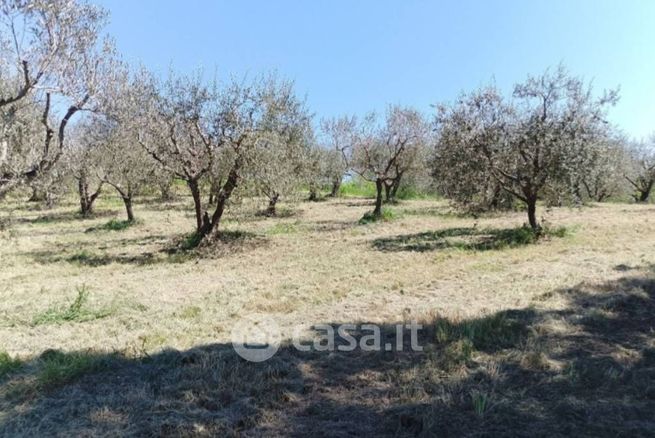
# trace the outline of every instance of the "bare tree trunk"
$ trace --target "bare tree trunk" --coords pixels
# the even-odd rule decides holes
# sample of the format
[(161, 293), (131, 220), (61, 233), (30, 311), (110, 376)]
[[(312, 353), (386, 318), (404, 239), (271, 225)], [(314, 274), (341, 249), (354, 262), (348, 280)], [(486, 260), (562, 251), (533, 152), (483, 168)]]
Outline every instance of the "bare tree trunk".
[(639, 198), (638, 202), (642, 203), (646, 203), (648, 201), (651, 192), (655, 183), (655, 181), (654, 180), (650, 180), (647, 184), (644, 185), (639, 194)]
[(318, 201), (318, 192), (316, 188), (316, 187), (311, 186), (309, 190), (309, 196), (308, 200), (313, 202)]
[(600, 203), (600, 202), (604, 202), (608, 197), (609, 199), (610, 194), (605, 192), (600, 192), (596, 197), (596, 201)]
[(134, 212), (133, 214), (132, 200), (131, 196), (127, 197), (122, 198), (126, 209), (127, 219), (128, 222), (133, 222), (135, 219)]
[(28, 202), (45, 202), (47, 199), (47, 192), (43, 190), (39, 190), (39, 188), (34, 186), (32, 186), (32, 194), (28, 200)]
[(376, 184), (376, 197), (375, 208), (372, 214), (376, 217), (381, 217), (382, 211), (381, 213), (382, 208), (383, 196), (382, 191), (383, 193), (383, 186), (384, 184), (382, 180), (378, 178), (375, 182)]
[(194, 203), (195, 214), (196, 218), (197, 226), (197, 232), (202, 233), (203, 225), (203, 220), (202, 203), (201, 198), (198, 181), (195, 179), (187, 180), (187, 184), (191, 192)]
[(80, 178), (78, 181), (78, 190), (80, 201), (80, 210), (81, 214), (85, 217), (89, 215), (91, 211), (91, 206), (88, 205), (88, 186), (86, 183), (84, 178)]
[(279, 198), (279, 194), (278, 193), (274, 193), (269, 199), (269, 203), (266, 211), (266, 215), (269, 216), (276, 216), (276, 205)]
[(396, 197), (402, 178), (402, 172), (401, 174), (397, 176), (397, 178), (393, 180), (391, 188), (391, 199), (395, 201)]
[(385, 198), (385, 202), (389, 203), (390, 202), (392, 201), (391, 192), (391, 184), (385, 183), (384, 184)]
[(332, 188), (330, 193), (330, 197), (337, 197), (339, 194), (339, 192), (341, 184), (341, 178), (337, 179), (334, 179), (332, 184)]
[(85, 175), (82, 175), (78, 180), (78, 190), (80, 198), (80, 211), (83, 217), (89, 217), (93, 213), (93, 209), (94, 203), (97, 198), (101, 192), (102, 182), (95, 193), (90, 193), (89, 189), (89, 185)]
[(236, 160), (225, 182), (216, 196), (216, 207), (211, 217), (211, 219), (207, 213), (205, 213), (199, 232), (201, 238), (205, 237), (211, 233), (216, 232), (228, 201), (238, 184), (239, 177), (239, 173), (242, 163), (239, 159)]
[(537, 200), (536, 196), (528, 196), (526, 202), (527, 206), (529, 223), (532, 230), (537, 234), (540, 232), (540, 226), (537, 220), (536, 213), (536, 204)]

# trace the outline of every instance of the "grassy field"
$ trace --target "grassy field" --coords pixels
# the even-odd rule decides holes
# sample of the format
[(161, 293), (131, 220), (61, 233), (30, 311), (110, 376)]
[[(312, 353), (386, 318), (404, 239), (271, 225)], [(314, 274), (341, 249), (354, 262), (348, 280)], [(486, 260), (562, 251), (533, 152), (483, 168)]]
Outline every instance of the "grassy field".
[[(247, 200), (232, 208), (221, 239), (211, 247), (187, 248), (194, 221), (188, 198), (166, 203), (144, 199), (135, 206), (138, 223), (126, 227), (120, 201), (101, 198), (94, 219), (79, 219), (74, 202), (50, 210), (10, 203), (0, 205), (0, 356), (0, 435), (235, 435), (348, 436), (367, 434), (399, 436), (522, 435), (652, 435), (655, 423), (655, 205), (597, 204), (577, 209), (540, 210), (550, 232), (537, 242), (524, 232), (524, 213), (506, 213), (473, 218), (455, 213), (444, 200), (412, 200), (391, 206), (387, 221), (362, 225), (358, 220), (372, 207), (369, 199), (353, 197), (321, 202), (282, 205), (280, 218), (268, 218), (254, 214), (259, 205)], [(272, 315), (286, 340), (298, 324), (312, 337), (311, 325), (372, 322), (388, 328), (409, 320), (423, 321), (422, 352), (300, 352), (285, 346), (274, 358), (260, 364), (243, 361), (231, 348), (230, 329), (240, 317), (256, 314)]]

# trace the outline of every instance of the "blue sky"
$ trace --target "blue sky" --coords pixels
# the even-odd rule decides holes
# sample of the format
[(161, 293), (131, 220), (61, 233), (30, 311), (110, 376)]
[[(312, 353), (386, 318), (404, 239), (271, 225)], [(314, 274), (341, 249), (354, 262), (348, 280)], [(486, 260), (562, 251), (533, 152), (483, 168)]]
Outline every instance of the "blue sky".
[(99, 0), (111, 13), (110, 31), (126, 59), (144, 64), (155, 71), (165, 73), (169, 67), (188, 72), (201, 67), (211, 76), (216, 69), (220, 76), (256, 74), (273, 70), (295, 81), (299, 93), (307, 95), (308, 103), (318, 117), (381, 110), (389, 103), (412, 105), (429, 114), (431, 104), (454, 99), (462, 90), (469, 90), (495, 79), (499, 86), (509, 91), (512, 84), (562, 61), (573, 73), (594, 81), (595, 90), (621, 86), (621, 100), (609, 117), (631, 136), (643, 137), (655, 131), (655, 0), (589, 0), (425, 1), (411, 0), (383, 1), (308, 0), (156, 1)]

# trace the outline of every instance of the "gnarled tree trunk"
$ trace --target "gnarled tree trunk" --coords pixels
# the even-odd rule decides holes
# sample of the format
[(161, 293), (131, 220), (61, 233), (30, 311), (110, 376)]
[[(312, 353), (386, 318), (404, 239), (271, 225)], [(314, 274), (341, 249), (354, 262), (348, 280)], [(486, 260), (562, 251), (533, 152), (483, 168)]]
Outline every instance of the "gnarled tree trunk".
[(276, 206), (277, 202), (279, 199), (279, 193), (273, 193), (269, 198), (269, 203), (265, 214), (272, 217), (276, 215)]
[(648, 201), (649, 197), (655, 183), (655, 180), (650, 180), (645, 184), (639, 192), (638, 197), (638, 202), (643, 203), (649, 202)]
[(29, 199), (28, 198), (28, 202), (45, 202), (47, 199), (47, 191), (39, 189), (38, 187), (33, 186), (32, 189), (32, 193)]
[(313, 202), (318, 201), (318, 191), (316, 187), (312, 186), (309, 189), (309, 196), (308, 200)]
[[(198, 231), (199, 236), (201, 239), (218, 230), (218, 227), (228, 201), (238, 184), (239, 178), (239, 174), (242, 164), (241, 160), (237, 159), (233, 165), (224, 184), (222, 186), (216, 196), (216, 206), (211, 218), (206, 211), (201, 218), (201, 224)], [(199, 191), (197, 197), (200, 201)], [(196, 191), (197, 189), (197, 180), (196, 182)]]
[(531, 195), (526, 198), (527, 210), (529, 222), (531, 228), (535, 234), (540, 234), (541, 228), (537, 220), (536, 214), (536, 210), (537, 196)]
[(341, 183), (341, 178), (337, 179), (334, 179), (332, 183), (332, 189), (331, 187), (330, 197), (337, 197), (339, 194)]
[(132, 195), (130, 194), (126, 196), (122, 196), (122, 199), (124, 203), (126, 211), (127, 217), (127, 221), (132, 223), (135, 219), (135, 217), (133, 212), (132, 199)]
[(376, 186), (376, 198), (375, 207), (373, 213), (374, 217), (381, 217), (382, 212), (383, 194), (383, 189), (384, 183), (382, 179), (378, 178), (375, 182)]
[(194, 203), (194, 209), (196, 218), (197, 232), (202, 234), (203, 224), (203, 217), (202, 202), (200, 193), (199, 184), (197, 179), (191, 179), (186, 182), (191, 192)]
[(93, 213), (93, 209), (94, 203), (98, 196), (100, 195), (103, 183), (100, 184), (95, 192), (91, 193), (89, 188), (89, 184), (86, 175), (82, 174), (78, 180), (78, 190), (80, 198), (80, 211), (83, 217), (89, 217)]

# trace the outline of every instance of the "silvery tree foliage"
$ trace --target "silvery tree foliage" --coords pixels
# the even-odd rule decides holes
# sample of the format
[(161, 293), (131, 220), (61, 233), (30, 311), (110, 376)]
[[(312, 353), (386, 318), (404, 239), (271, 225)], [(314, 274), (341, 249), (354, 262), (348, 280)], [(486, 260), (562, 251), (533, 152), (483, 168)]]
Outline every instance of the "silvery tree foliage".
[(347, 155), (350, 168), (361, 177), (368, 181), (374, 182), (376, 187), (376, 200), (373, 215), (377, 217), (381, 215), (384, 190), (398, 186), (403, 175), (414, 166), (429, 136), (429, 126), (419, 112), (415, 109), (398, 106), (390, 106), (381, 122), (375, 113), (371, 113), (358, 123), (352, 138), (352, 146)]
[(580, 79), (572, 76), (562, 66), (535, 77), (531, 76), (523, 83), (515, 85), (511, 99), (505, 99), (495, 87), (490, 86), (462, 96), (452, 105), (438, 107), (436, 119), (437, 139), (435, 153), (435, 173), (447, 189), (446, 194), (460, 200), (489, 199), (498, 188), (525, 204), (530, 227), (537, 233), (540, 229), (536, 213), (537, 202), (548, 188), (556, 186), (572, 190), (578, 187), (571, 181), (579, 181), (586, 169), (584, 163), (589, 151), (599, 140), (607, 137), (610, 128), (605, 120), (607, 108), (619, 99), (616, 91), (605, 92), (597, 99), (592, 93), (592, 89)]
[(655, 135), (653, 135), (649, 142), (642, 142), (631, 145), (628, 150), (629, 163), (626, 170), (625, 177), (629, 183), (633, 191), (633, 197), (636, 202), (647, 202), (655, 184)]
[(324, 162), (323, 170), (326, 172), (331, 184), (330, 196), (334, 197), (338, 196), (343, 179), (349, 169), (348, 165), (347, 154), (352, 150), (355, 137), (354, 136), (356, 128), (357, 118), (350, 116), (343, 116), (338, 118), (323, 119), (320, 124), (321, 142), (327, 152), (322, 154)]
[(82, 1), (68, 0), (5, 0), (0, 8), (0, 197), (21, 183), (31, 183), (51, 170), (62, 156), (66, 145), (66, 129), (75, 115), (82, 110), (93, 106), (102, 88), (102, 76), (110, 68), (114, 50), (110, 42), (100, 43), (98, 39), (106, 17), (105, 10)]
[[(217, 230), (230, 198), (243, 178), (252, 178), (256, 173), (262, 149), (278, 147), (295, 132), (305, 126), (309, 117), (304, 106), (296, 96), (291, 82), (279, 80), (272, 76), (264, 77), (248, 82), (231, 81), (220, 87), (216, 84), (207, 85), (200, 75), (171, 77), (164, 84), (156, 85), (145, 108), (140, 113), (137, 134), (138, 143), (164, 168), (186, 183), (194, 201), (197, 237), (201, 239)], [(204, 208), (202, 192), (202, 178), (209, 178), (215, 181), (217, 186), (214, 205), (210, 206), (211, 210)]]
[(593, 144), (589, 149), (585, 169), (580, 176), (580, 183), (584, 189), (583, 194), (588, 200), (599, 202), (605, 201), (609, 198), (623, 196), (628, 190), (624, 176), (629, 165), (629, 157), (626, 150), (626, 140), (620, 136), (612, 135)]
[[(295, 99), (291, 100), (286, 99), (283, 103), (285, 108), (271, 108), (269, 115), (272, 123), (269, 127), (265, 119), (261, 128), (266, 135), (262, 135), (252, 148), (244, 174), (246, 180), (253, 189), (255, 194), (267, 198), (267, 207), (264, 213), (268, 216), (275, 216), (277, 203), (282, 197), (289, 197), (298, 192), (303, 181), (306, 169), (309, 164), (307, 158), (313, 139), (311, 120), (304, 106), (304, 102)], [(278, 115), (274, 113), (281, 110), (296, 119), (289, 123), (284, 126), (279, 125)], [(281, 86), (288, 89), (282, 93), (292, 96), (291, 83), (286, 83)]]
[(83, 217), (88, 217), (92, 215), (95, 203), (102, 191), (105, 182), (98, 177), (99, 169), (99, 164), (101, 160), (100, 151), (95, 147), (93, 139), (94, 128), (88, 120), (87, 121), (77, 124), (71, 132), (69, 143), (63, 154), (62, 160), (60, 162), (67, 172), (74, 180), (79, 197), (80, 213)]

